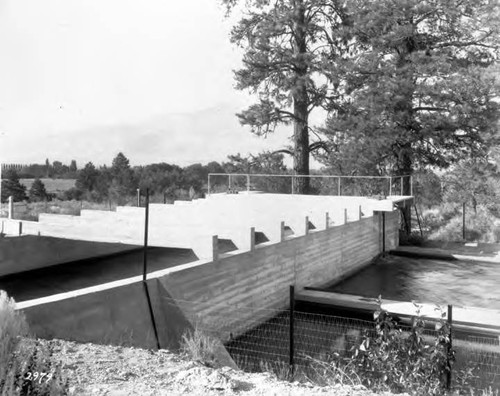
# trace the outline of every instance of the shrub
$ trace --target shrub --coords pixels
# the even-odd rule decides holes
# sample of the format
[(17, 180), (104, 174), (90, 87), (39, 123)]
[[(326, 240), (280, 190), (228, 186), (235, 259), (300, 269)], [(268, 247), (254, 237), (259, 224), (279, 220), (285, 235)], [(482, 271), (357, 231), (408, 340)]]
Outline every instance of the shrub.
[(408, 332), (404, 332), (401, 328), (387, 312), (380, 308), (375, 314), (376, 323), (374, 336), (366, 334), (360, 346), (356, 348), (353, 357), (363, 384), (376, 391), (406, 392), (416, 395), (441, 395), (445, 393), (446, 373), (450, 369), (449, 362), (453, 361), (453, 352), (448, 349), (450, 337), (450, 327), (446, 321), (439, 321), (436, 325), (436, 336), (431, 344), (424, 337), (425, 321), (418, 316), (413, 318), (411, 326)]
[(16, 349), (21, 339), (21, 337), (27, 334), (27, 325), (24, 316), (15, 310), (15, 301), (7, 296), (6, 292), (0, 290), (0, 388), (7, 374), (7, 368), (12, 355)]
[(190, 330), (183, 334), (181, 342), (181, 351), (192, 360), (202, 363), (210, 367), (214, 367), (218, 366), (216, 355), (216, 353), (218, 346), (218, 341), (205, 333), (197, 327), (193, 330)]
[(3, 394), (10, 396), (26, 395), (49, 396), (61, 396), (68, 395), (68, 381), (66, 377), (62, 372), (60, 363), (56, 363), (53, 357), (53, 347), (51, 343), (45, 345), (35, 339), (21, 344), (19, 348), (14, 352), (8, 366), (8, 372), (3, 387)]
[(5, 396), (30, 395), (45, 396), (68, 395), (68, 386), (67, 379), (62, 375), (60, 364), (56, 364), (52, 356), (53, 352), (52, 345), (45, 346), (39, 341), (24, 338), (28, 333), (28, 327), (23, 314), (15, 310), (15, 302), (4, 291), (0, 291), (0, 395)]

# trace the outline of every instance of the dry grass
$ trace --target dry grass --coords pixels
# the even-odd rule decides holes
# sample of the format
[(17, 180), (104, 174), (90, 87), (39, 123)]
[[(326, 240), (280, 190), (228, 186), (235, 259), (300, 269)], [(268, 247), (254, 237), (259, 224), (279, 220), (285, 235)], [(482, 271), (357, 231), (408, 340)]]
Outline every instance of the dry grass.
[[(60, 179), (44, 178), (40, 179), (45, 186), (47, 193), (54, 193), (63, 192), (75, 187), (76, 179)], [(27, 187), (28, 192), (35, 179), (20, 179), (21, 184)]]
[(182, 336), (181, 345), (181, 352), (190, 359), (211, 367), (218, 367), (217, 356), (218, 340), (205, 333), (197, 327), (193, 330), (188, 331)]
[(15, 310), (15, 301), (9, 297), (4, 291), (0, 290), (0, 385), (5, 379), (12, 354), (16, 349), (22, 337), (26, 335), (28, 328), (24, 316)]

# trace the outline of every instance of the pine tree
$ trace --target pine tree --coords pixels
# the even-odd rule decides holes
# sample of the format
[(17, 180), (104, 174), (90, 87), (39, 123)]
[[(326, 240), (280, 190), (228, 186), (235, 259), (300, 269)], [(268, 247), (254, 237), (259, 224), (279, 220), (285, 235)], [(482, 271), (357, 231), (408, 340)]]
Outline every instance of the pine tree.
[(95, 190), (97, 184), (97, 180), (99, 176), (99, 173), (92, 162), (88, 162), (85, 166), (79, 173), (76, 182), (76, 188), (83, 192), (91, 192)]
[[(235, 73), (238, 89), (251, 91), (259, 96), (258, 102), (242, 112), (238, 116), (242, 124), (251, 126), (253, 133), (264, 136), (274, 131), (278, 124), (293, 125), (293, 148), (287, 151), (294, 158), (294, 173), (308, 176), (310, 153), (324, 146), (321, 141), (310, 142), (311, 127), (309, 117), (312, 111), (319, 108), (329, 111), (337, 96), (338, 80), (336, 73), (336, 65), (346, 47), (340, 33), (349, 22), (340, 2), (319, 0), (250, 0), (245, 3), (245, 16), (237, 23), (232, 32), (231, 40), (244, 49), (243, 68)], [(309, 189), (309, 178), (297, 178), (296, 192), (307, 193)], [(237, 5), (238, 0), (223, 0), (230, 10)]]
[(134, 193), (136, 184), (134, 178), (134, 174), (128, 159), (121, 151), (113, 160), (110, 171), (112, 179), (110, 185), (109, 195), (117, 201), (122, 202), (124, 198)]
[[(436, 0), (432, 1), (410, 0), (385, 0), (377, 1), (361, 0), (350, 4), (352, 43), (355, 54), (345, 65), (342, 76), (346, 83), (344, 103), (329, 121), (327, 131), (329, 135), (332, 155), (322, 159), (327, 163), (350, 168), (350, 172), (369, 169), (378, 174), (408, 175), (418, 168), (431, 167), (445, 168), (458, 161), (473, 157), (486, 157), (489, 149), (500, 141), (495, 127), (500, 115), (498, 99), (500, 91), (495, 70), (499, 58), (500, 3), (487, 0)], [(404, 195), (409, 195), (410, 183), (405, 183)]]
[(31, 202), (43, 201), (47, 200), (48, 196), (44, 183), (38, 178), (36, 178), (33, 183), (29, 191), (29, 198)]
[(77, 164), (75, 160), (72, 160), (69, 167), (69, 171), (72, 173), (76, 173), (77, 169)]
[(9, 169), (4, 173), (2, 180), (1, 198), (2, 202), (6, 202), (9, 196), (12, 196), (15, 202), (27, 200), (26, 191), (26, 187), (20, 183), (19, 177), (17, 173), (14, 169)]

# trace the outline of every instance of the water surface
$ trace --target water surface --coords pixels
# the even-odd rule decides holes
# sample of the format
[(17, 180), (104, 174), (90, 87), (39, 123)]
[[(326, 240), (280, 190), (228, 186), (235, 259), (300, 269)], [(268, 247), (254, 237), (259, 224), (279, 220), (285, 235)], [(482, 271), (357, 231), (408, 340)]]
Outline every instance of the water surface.
[(403, 301), (417, 301), (423, 303), (450, 304), (500, 310), (500, 264), (457, 260), (451, 261), (431, 259), (402, 257), (389, 255), (380, 258), (373, 264), (347, 279), (326, 289), (331, 291), (368, 297), (377, 297), (382, 294), (382, 298)]

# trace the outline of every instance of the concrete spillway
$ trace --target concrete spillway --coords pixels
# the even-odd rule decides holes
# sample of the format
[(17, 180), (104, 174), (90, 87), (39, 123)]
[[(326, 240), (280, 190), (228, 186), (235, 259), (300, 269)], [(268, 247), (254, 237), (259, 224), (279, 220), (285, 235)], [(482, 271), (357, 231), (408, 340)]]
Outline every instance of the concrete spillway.
[[(293, 284), (298, 291), (307, 286), (319, 287), (352, 274), (365, 266), (382, 251), (398, 246), (399, 215), (393, 206), (412, 197), (378, 200), (359, 197), (290, 196), (274, 194), (223, 194), (203, 200), (171, 205), (150, 205), (150, 245), (165, 248), (185, 249), (195, 254), (162, 267), (151, 268), (146, 278), (162, 347), (176, 348), (179, 336), (185, 329), (198, 323), (210, 329), (223, 340), (241, 334), (270, 317), (275, 311), (288, 307), (288, 287)], [(82, 341), (121, 343), (154, 348), (155, 340), (141, 276), (120, 272), (120, 259), (110, 266), (117, 270), (115, 279), (110, 275), (92, 281), (85, 275), (80, 275), (87, 281), (75, 281), (66, 288), (54, 290), (54, 294), (42, 296), (26, 293), (17, 308), (24, 311), (33, 330), (41, 337), (57, 337)], [(143, 236), (144, 208), (123, 207), (114, 212), (83, 211), (81, 216), (42, 215), (39, 222), (2, 221), (3, 232), (14, 235), (19, 232), (89, 243), (135, 246), (142, 244)], [(234, 243), (236, 250), (228, 252), (219, 249), (219, 238)], [(11, 264), (18, 256), (13, 249), (6, 257)], [(133, 268), (142, 265), (142, 258), (133, 256)], [(80, 262), (79, 269), (84, 272), (87, 264)], [(52, 264), (39, 262), (40, 269)], [(72, 265), (67, 260), (58, 264)]]

